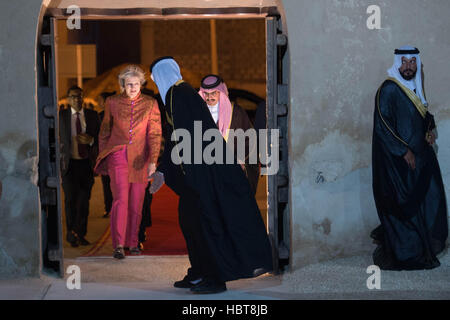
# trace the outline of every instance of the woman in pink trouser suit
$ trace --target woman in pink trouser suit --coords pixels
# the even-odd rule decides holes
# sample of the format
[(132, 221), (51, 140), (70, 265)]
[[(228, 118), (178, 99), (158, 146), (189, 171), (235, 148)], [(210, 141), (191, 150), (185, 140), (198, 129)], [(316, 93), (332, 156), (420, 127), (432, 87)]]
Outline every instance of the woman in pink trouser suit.
[(121, 94), (106, 99), (105, 112), (99, 135), (99, 154), (95, 168), (96, 173), (110, 175), (113, 200), (111, 212), (111, 235), (115, 258), (121, 259), (125, 257), (123, 247), (129, 247), (132, 254), (139, 254), (138, 241), (138, 235), (145, 190), (149, 180), (155, 170), (161, 144), (161, 119), (158, 105), (155, 99), (140, 93), (141, 87), (145, 80), (144, 73), (138, 66), (129, 65), (119, 75), (119, 83), (122, 90)]

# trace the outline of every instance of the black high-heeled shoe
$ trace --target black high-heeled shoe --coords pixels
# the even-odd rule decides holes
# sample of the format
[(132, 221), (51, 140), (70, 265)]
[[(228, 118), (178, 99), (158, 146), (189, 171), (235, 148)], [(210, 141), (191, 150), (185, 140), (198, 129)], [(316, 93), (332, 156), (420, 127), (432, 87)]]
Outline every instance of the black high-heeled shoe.
[(123, 247), (118, 247), (114, 250), (113, 257), (115, 258), (121, 260), (119, 259), (124, 259), (125, 257), (124, 251)]

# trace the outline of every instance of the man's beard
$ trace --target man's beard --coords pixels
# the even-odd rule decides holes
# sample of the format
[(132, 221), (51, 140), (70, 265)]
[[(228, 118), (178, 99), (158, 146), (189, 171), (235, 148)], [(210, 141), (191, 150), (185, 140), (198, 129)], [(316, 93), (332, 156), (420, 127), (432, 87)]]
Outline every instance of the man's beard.
[[(413, 72), (413, 70), (409, 69), (407, 69), (402, 72), (401, 70), (400, 72), (401, 76), (406, 80), (408, 81), (414, 79), (416, 75), (417, 71), (417, 70)], [(413, 73), (407, 75), (406, 72), (409, 71)]]

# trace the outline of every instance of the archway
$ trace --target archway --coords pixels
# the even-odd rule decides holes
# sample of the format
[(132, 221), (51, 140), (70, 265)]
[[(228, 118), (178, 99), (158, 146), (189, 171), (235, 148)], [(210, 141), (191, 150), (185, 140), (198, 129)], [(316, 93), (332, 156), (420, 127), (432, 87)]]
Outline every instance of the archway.
[[(278, 270), (288, 261), (290, 244), (288, 195), (289, 186), (287, 157), (288, 153), (287, 132), (288, 101), (287, 80), (288, 57), (286, 53), (287, 39), (282, 30), (280, 14), (274, 1), (268, 1), (264, 7), (260, 1), (243, 1), (239, 6), (223, 8), (223, 3), (209, 1), (206, 8), (203, 1), (196, 1), (188, 7), (173, 6), (178, 1), (165, 1), (164, 6), (158, 6), (160, 1), (147, 1), (146, 7), (134, 5), (133, 1), (128, 1), (125, 7), (109, 7), (106, 1), (96, 2), (96, 7), (92, 7), (85, 1), (46, 1), (49, 5), (43, 16), (39, 34), (39, 43), (37, 61), (39, 91), (38, 95), (40, 146), (40, 168), (39, 174), (42, 209), (46, 218), (43, 222), (43, 233), (44, 243), (43, 256), (44, 266), (58, 270), (63, 276), (63, 230), (62, 226), (63, 214), (62, 196), (60, 188), (58, 126), (57, 116), (58, 106), (58, 76), (56, 69), (57, 48), (55, 44), (55, 27), (58, 19), (66, 19), (75, 12), (67, 9), (72, 5), (78, 5), (81, 21), (107, 21), (118, 20), (155, 22), (153, 21), (209, 20), (211, 28), (214, 24), (212, 21), (228, 19), (263, 19), (265, 25), (266, 75), (265, 89), (267, 129), (280, 129), (279, 169), (276, 173), (267, 176), (266, 205), (268, 209), (266, 221), (269, 236), (272, 243), (274, 259), (274, 270)], [(217, 68), (218, 60), (211, 48), (211, 69)]]

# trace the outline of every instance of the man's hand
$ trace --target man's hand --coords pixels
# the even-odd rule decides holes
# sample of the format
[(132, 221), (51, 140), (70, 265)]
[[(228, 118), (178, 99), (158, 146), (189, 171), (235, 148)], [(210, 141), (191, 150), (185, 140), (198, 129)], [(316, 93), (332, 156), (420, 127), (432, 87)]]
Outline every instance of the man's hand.
[(433, 145), (435, 143), (436, 137), (435, 133), (432, 131), (428, 131), (426, 134), (425, 138), (427, 142), (429, 145)]
[(150, 163), (148, 169), (148, 177), (150, 181), (150, 177), (152, 176), (156, 169), (156, 164), (154, 163)]
[(94, 139), (93, 137), (85, 133), (81, 133), (77, 135), (77, 142), (81, 144), (85, 144), (89, 145), (93, 143)]
[(149, 192), (152, 194), (156, 193), (162, 186), (164, 183), (164, 177), (163, 173), (159, 172), (160, 171), (156, 171), (148, 178), (153, 180), (149, 189)]
[(413, 170), (415, 170), (415, 157), (411, 150), (409, 148), (407, 152), (403, 157), (407, 163), (409, 167)]

